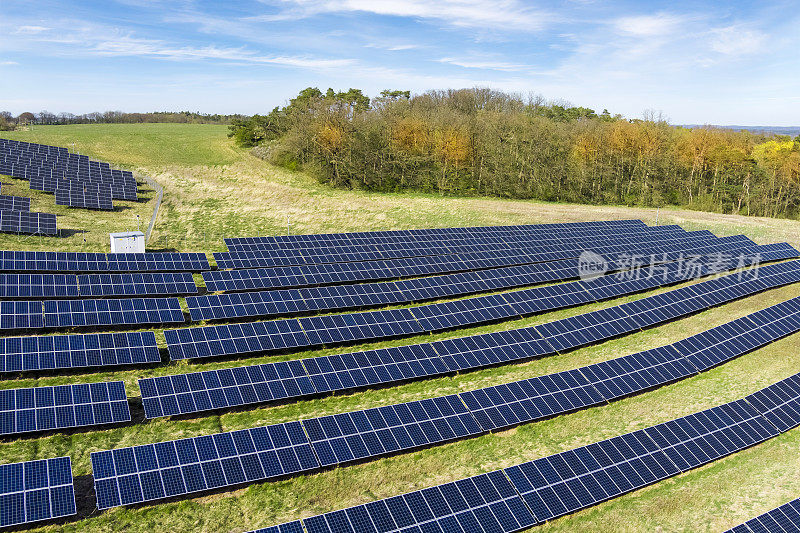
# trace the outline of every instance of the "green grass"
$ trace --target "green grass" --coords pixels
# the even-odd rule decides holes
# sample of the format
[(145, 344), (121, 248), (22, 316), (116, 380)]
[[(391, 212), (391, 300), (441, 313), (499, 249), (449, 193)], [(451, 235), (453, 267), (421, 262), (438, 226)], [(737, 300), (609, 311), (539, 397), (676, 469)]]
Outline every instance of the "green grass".
[[(80, 152), (153, 177), (165, 188), (164, 202), (149, 249), (222, 250), (221, 236), (285, 233), (287, 213), (295, 233), (633, 218), (655, 223), (656, 210), (540, 203), (481, 198), (447, 198), (423, 194), (393, 195), (329, 189), (305, 175), (271, 167), (231, 144), (220, 126), (160, 124), (46, 127), (1, 136), (70, 147), (73, 141)], [(668, 420), (735, 399), (797, 372), (800, 362), (800, 336), (781, 340), (702, 374), (630, 398), (509, 430), (315, 474), (251, 485), (239, 490), (132, 509), (122, 508), (93, 515), (78, 522), (40, 527), (36, 531), (244, 531), (402, 493), (532, 459)], [(129, 426), (0, 442), (3, 463), (70, 454), (76, 477), (90, 474), (89, 452), (281, 422), (449, 394), (565, 370), (664, 345), (800, 294), (800, 286), (790, 286), (738, 301), (646, 331), (568, 353), (526, 362), (400, 385), (184, 420), (160, 420)], [(547, 524), (538, 530), (579, 531), (711, 531), (724, 529), (800, 495), (800, 430), (794, 430), (760, 445), (688, 473)], [(532, 325), (642, 297), (634, 297), (454, 332), (365, 344), (350, 348), (309, 350), (291, 355), (246, 357), (236, 360), (173, 364), (133, 370), (88, 371), (74, 375), (19, 375), (0, 381), (1, 388), (122, 379), (130, 396), (138, 396), (137, 378), (406, 344)], [(0, 235), (0, 249), (58, 249), (107, 251), (107, 232), (130, 228), (130, 217), (135, 211), (148, 221), (152, 200), (111, 214), (66, 209), (58, 224), (87, 232), (58, 240)], [(719, 235), (744, 233), (762, 243), (786, 240), (798, 246), (799, 222), (711, 214), (678, 209), (662, 209), (659, 223), (678, 223), (689, 229), (710, 229)], [(35, 210), (63, 213), (52, 206), (52, 196), (32, 193), (23, 181), (3, 178), (3, 193), (33, 196)]]

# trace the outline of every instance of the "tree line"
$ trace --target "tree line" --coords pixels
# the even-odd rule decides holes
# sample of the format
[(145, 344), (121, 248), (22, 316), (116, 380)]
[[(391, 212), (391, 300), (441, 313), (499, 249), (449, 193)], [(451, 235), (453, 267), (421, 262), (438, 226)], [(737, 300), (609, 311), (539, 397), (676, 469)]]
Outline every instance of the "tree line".
[(235, 120), (243, 119), (244, 115), (207, 114), (189, 111), (133, 113), (118, 111), (95, 112), (83, 114), (63, 113), (56, 114), (48, 111), (43, 111), (36, 113), (24, 112), (16, 116), (7, 111), (1, 111), (0, 116), (0, 131), (7, 130), (12, 130), (19, 126), (32, 125), (57, 125), (82, 124), (121, 123), (125, 124), (146, 123), (180, 123), (203, 124), (231, 124)]
[(800, 138), (708, 127), (685, 128), (672, 125), (651, 111), (641, 119), (628, 119), (608, 112), (544, 101), (540, 96), (522, 97), (488, 89), (441, 90), (412, 95), (407, 91), (384, 91), (372, 100), (357, 89), (339, 92), (307, 88), (283, 107), (277, 107), (268, 114), (232, 120), (229, 134), (241, 146), (261, 146), (268, 160), (291, 169), (303, 168), (332, 186), (391, 192), (410, 190), (443, 194), (476, 195), (584, 203), (653, 206), (674, 205), (719, 212), (778, 217), (800, 215)]

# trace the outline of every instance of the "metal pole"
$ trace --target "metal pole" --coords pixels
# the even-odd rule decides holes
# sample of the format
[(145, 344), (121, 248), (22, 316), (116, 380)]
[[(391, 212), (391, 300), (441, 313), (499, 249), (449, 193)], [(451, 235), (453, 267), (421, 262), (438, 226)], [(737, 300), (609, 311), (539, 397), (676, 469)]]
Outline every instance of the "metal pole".
[(287, 236), (291, 235), (290, 234), (290, 215), (287, 214)]
[(660, 208), (661, 207), (657, 208), (657, 213), (655, 225), (657, 226), (659, 222), (659, 218)]

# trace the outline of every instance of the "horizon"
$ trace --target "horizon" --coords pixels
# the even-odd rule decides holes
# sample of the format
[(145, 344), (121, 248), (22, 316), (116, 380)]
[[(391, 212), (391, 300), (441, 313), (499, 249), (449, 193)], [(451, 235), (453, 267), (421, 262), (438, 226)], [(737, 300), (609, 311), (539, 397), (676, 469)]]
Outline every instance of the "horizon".
[(308, 86), (361, 89), (373, 97), (382, 89), (424, 90), (481, 86), (521, 94), (542, 94), (546, 99), (637, 118), (647, 110), (661, 112), (671, 124), (741, 125), (795, 127), (799, 122), (800, 77), (796, 55), (800, 38), (794, 29), (800, 15), (786, 16), (791, 3), (773, 2), (766, 8), (742, 2), (724, 4), (679, 2), (640, 4), (621, 1), (601, 5), (591, 1), (575, 1), (553, 6), (519, 1), (447, 0), (433, 5), (415, 0), (364, 2), (360, 0), (267, 0), (222, 6), (205, 2), (148, 2), (121, 0), (112, 3), (5, 0), (2, 7), (0, 53), (0, 108), (14, 113), (48, 111), (82, 114), (104, 109), (124, 110), (151, 109), (161, 111), (190, 108), (205, 113), (262, 115)]

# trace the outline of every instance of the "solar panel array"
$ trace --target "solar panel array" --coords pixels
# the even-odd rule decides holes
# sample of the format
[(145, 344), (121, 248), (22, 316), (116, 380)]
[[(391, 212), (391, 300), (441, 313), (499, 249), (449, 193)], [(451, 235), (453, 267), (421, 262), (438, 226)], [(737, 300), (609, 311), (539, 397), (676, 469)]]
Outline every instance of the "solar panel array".
[(647, 227), (642, 221), (637, 219), (623, 220), (595, 221), (525, 225), (464, 227), (354, 232), (343, 232), (339, 233), (233, 238), (225, 238), (225, 243), (231, 251), (242, 245), (263, 245), (293, 248), (332, 245), (381, 244), (393, 242), (408, 242), (437, 241), (450, 237), (466, 238), (499, 237), (507, 238), (522, 234), (549, 233), (606, 230), (618, 227), (633, 229)]
[(23, 197), (4, 195), (0, 195), (0, 210), (7, 211), (30, 211), (30, 205), (31, 199), (27, 197)]
[[(578, 278), (582, 271), (573, 259), (552, 262), (484, 270), (390, 282), (383, 282), (242, 293), (236, 294), (206, 295), (186, 298), (192, 320), (230, 319), (251, 316), (266, 316), (316, 312), (361, 307), (388, 305), (454, 297), (483, 292)], [(654, 258), (663, 261), (680, 259), (688, 253), (710, 256), (714, 253), (755, 257), (761, 250), (756, 246), (739, 242), (714, 242), (714, 240), (671, 246), (644, 247), (637, 251), (641, 257)], [(629, 269), (632, 265), (613, 259), (608, 265), (609, 270)], [(602, 256), (616, 257), (604, 249)]]
[(56, 215), (47, 213), (24, 211), (0, 210), (0, 232), (26, 234), (57, 235)]
[(74, 515), (76, 509), (70, 457), (55, 458), (0, 465), (0, 527), (5, 527)]
[(106, 163), (91, 160), (86, 156), (71, 153), (65, 148), (15, 141), (0, 138), (0, 173), (22, 179), (30, 180), (32, 189), (55, 192), (64, 187), (71, 187), (65, 183), (77, 183), (87, 187), (100, 185), (112, 191), (113, 197), (131, 200), (137, 200), (137, 183), (131, 172), (113, 169)]
[(207, 257), (202, 253), (119, 253), (115, 254), (76, 252), (0, 251), (0, 271), (35, 272), (137, 272), (160, 271), (190, 271), (197, 272), (211, 269)]
[[(685, 268), (682, 263), (669, 263), (661, 266), (658, 275), (633, 277), (617, 274), (589, 280), (528, 289), (515, 292), (400, 309), (288, 319), (274, 321), (199, 327), (164, 331), (170, 355), (173, 360), (279, 350), (333, 344), (435, 331), (503, 319), (586, 303), (649, 289), (705, 275), (709, 271), (705, 265), (696, 265), (697, 268)], [(797, 251), (793, 249), (761, 253), (760, 261), (766, 261), (797, 256)]]
[[(682, 357), (665, 347), (660, 358), (654, 350), (589, 367), (597, 378), (602, 372), (601, 386), (595, 386), (580, 369), (470, 392), (251, 429), (93, 453), (92, 462), (100, 509), (246, 483), (392, 453), (469, 436), (557, 414), (629, 394), (618, 387), (609, 387), (608, 371), (616, 369), (620, 383), (631, 383), (643, 389), (653, 385), (636, 380), (648, 374), (629, 362), (649, 363), (651, 376), (666, 369), (670, 358), (676, 361)], [(774, 397), (776, 390), (789, 389), (788, 399), (800, 406), (800, 374), (743, 399), (580, 449), (505, 470), (539, 523), (698, 466), (778, 434), (773, 416), (788, 421), (782, 431), (800, 423), (800, 410), (786, 414), (783, 406), (756, 403), (760, 396)], [(775, 318), (788, 308), (794, 313), (793, 327), (800, 327), (800, 300), (795, 299), (785, 308), (773, 307), (763, 315)], [(684, 368), (687, 374), (696, 373), (684, 355), (682, 362), (670, 368)], [(577, 493), (571, 483), (577, 478), (582, 491)], [(675, 378), (663, 373), (657, 378), (664, 382)], [(757, 320), (745, 325), (750, 331)], [(574, 468), (583, 461), (585, 469)], [(563, 489), (571, 497), (564, 500)], [(761, 325), (761, 333), (770, 329)]]
[[(305, 519), (299, 521), (307, 533), (355, 533), (393, 531), (484, 531), (514, 532), (593, 505), (692, 469), (776, 436), (779, 432), (759, 411), (743, 399), (630, 433), (486, 474)], [(296, 528), (296, 521), (286, 525), (289, 531)], [(495, 483), (487, 483), (486, 476), (494, 476)], [(508, 484), (502, 491), (497, 485)]]
[(481, 241), (477, 238), (449, 241), (446, 235), (429, 242), (378, 243), (374, 242), (359, 244), (317, 246), (302, 248), (278, 248), (261, 244), (214, 254), (219, 268), (248, 268), (371, 261), (428, 256), (435, 256), (483, 252), (489, 256), (530, 253), (531, 247), (535, 250), (544, 245), (548, 247), (564, 247), (593, 240), (610, 235), (631, 238), (657, 234), (662, 235), (682, 234), (686, 231), (678, 226), (660, 226), (653, 228), (638, 225), (609, 227), (598, 229), (578, 226), (556, 230), (525, 230), (525, 239), (516, 241), (505, 236), (501, 239)]
[(97, 274), (72, 275), (66, 274), (12, 274), (0, 273), (0, 297), (9, 298), (48, 298), (110, 296), (133, 296), (190, 294), (198, 292), (191, 273), (147, 273)]
[[(787, 503), (754, 518), (725, 532), (726, 533), (790, 533), (800, 531), (800, 499), (796, 499)], [(297, 532), (301, 533), (301, 529)]]
[[(146, 418), (153, 418), (254, 404), (445, 374), (555, 353), (548, 340), (532, 328), (426, 344), (225, 369), (140, 379), (139, 385)], [(486, 431), (607, 401), (692, 375), (800, 330), (800, 298), (794, 298), (666, 346), (573, 370), (459, 395)]]
[(77, 384), (0, 390), (0, 435), (9, 435), (79, 427), (100, 425), (130, 421), (131, 417), (123, 381)]
[[(346, 263), (329, 263), (284, 267), (210, 271), (202, 274), (209, 292), (284, 288), (381, 280), (432, 275), (562, 260), (575, 259), (583, 252), (572, 246), (563, 246), (557, 250), (537, 251), (530, 249), (524, 252), (498, 250), (486, 252), (475, 252), (442, 256), (429, 256)], [(706, 231), (678, 233), (674, 235), (655, 234), (638, 239), (628, 238), (627, 242), (597, 250), (597, 242), (585, 243), (584, 247), (607, 256), (616, 252), (630, 252), (632, 245), (647, 242), (659, 243), (663, 245), (705, 238), (716, 239), (714, 235)], [(719, 238), (719, 242), (753, 242), (742, 236)], [(541, 247), (539, 241), (531, 247)]]
[(20, 301), (0, 301), (0, 329), (59, 328), (85, 326), (104, 326), (146, 324), (159, 324), (185, 321), (177, 298), (130, 298), (128, 299), (92, 299), (70, 300)]
[(55, 190), (55, 204), (72, 207), (102, 210), (114, 210), (110, 188), (95, 188), (83, 186), (72, 186), (68, 188), (59, 188)]
[(16, 337), (8, 337), (0, 338), (0, 373), (36, 371), (45, 370), (157, 363), (161, 361), (154, 331), (135, 332), (101, 333)]

